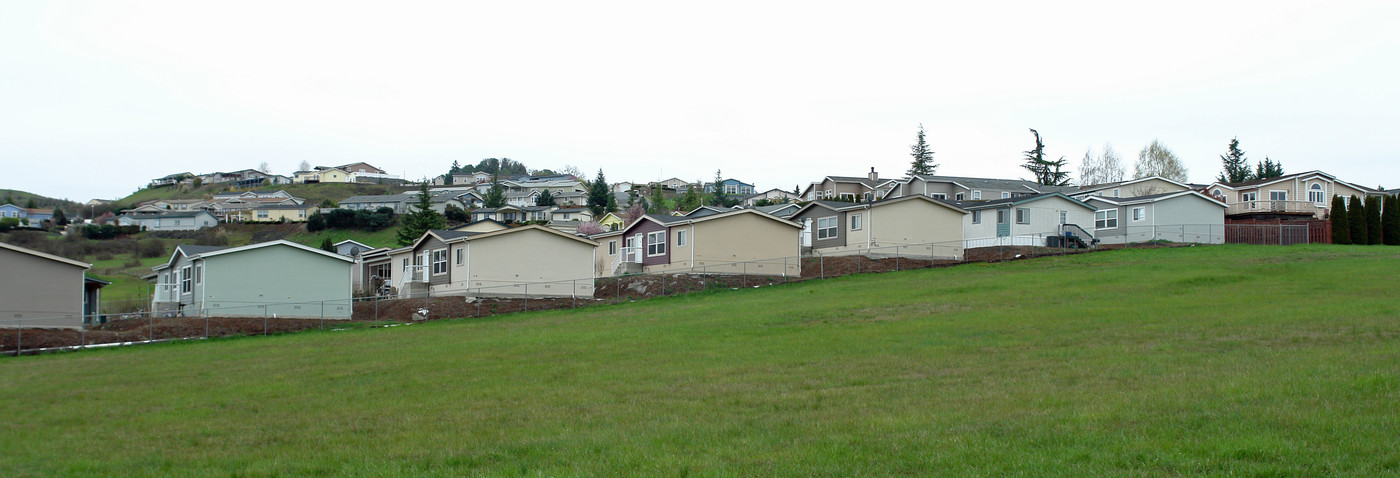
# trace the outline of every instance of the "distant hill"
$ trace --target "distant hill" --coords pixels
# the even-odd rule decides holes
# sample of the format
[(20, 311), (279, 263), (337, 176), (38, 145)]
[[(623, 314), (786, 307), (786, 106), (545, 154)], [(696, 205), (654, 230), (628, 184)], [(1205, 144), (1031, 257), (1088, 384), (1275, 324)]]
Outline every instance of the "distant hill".
[(57, 199), (39, 195), (23, 191), (7, 189), (0, 189), (0, 204), (11, 203), (24, 208), (32, 197), (37, 207), (43, 209), (62, 208), (69, 216), (85, 207), (80, 203), (66, 199)]
[(217, 193), (232, 191), (273, 191), (284, 190), (293, 196), (305, 199), (309, 204), (319, 204), (328, 199), (337, 202), (353, 196), (365, 195), (392, 194), (414, 189), (410, 186), (396, 186), (376, 184), (352, 183), (317, 183), (309, 184), (274, 185), (251, 188), (234, 188), (228, 184), (214, 184), (197, 187), (179, 186), (150, 188), (142, 189), (124, 198), (116, 200), (118, 204), (130, 207), (141, 202), (158, 199), (198, 199), (210, 197)]

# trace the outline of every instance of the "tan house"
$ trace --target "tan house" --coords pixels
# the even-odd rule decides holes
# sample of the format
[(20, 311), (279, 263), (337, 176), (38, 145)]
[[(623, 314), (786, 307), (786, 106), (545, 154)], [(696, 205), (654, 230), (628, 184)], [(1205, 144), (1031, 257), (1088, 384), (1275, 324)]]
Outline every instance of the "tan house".
[(864, 254), (875, 256), (894, 256), (959, 259), (963, 256), (964, 218), (970, 212), (953, 204), (918, 195), (861, 204), (815, 200), (793, 214), (792, 219), (803, 225), (802, 246), (815, 253), (826, 255)]
[(429, 230), (412, 245), (389, 251), (392, 281), (401, 297), (444, 296), (500, 297), (593, 297), (592, 266), (597, 243), (585, 238), (567, 234), (536, 225), (480, 233), (463, 231)]
[(1324, 218), (1329, 214), (1332, 196), (1340, 196), (1347, 200), (1352, 196), (1360, 198), (1385, 195), (1383, 191), (1339, 180), (1333, 175), (1318, 170), (1300, 173), (1290, 174), (1274, 178), (1236, 183), (1213, 183), (1206, 188), (1206, 194), (1228, 205), (1224, 215), (1228, 217), (1308, 218)]
[(1190, 186), (1170, 179), (1158, 176), (1148, 176), (1150, 177), (1092, 185), (1080, 186), (1077, 191), (1066, 193), (1077, 199), (1084, 200), (1092, 196), (1108, 198), (1130, 198), (1188, 191), (1192, 190)]
[(298, 171), (293, 174), (293, 181), (297, 183), (317, 182), (324, 183), (342, 183), (353, 182), (352, 173), (337, 167), (330, 167), (318, 166), (310, 171)]
[(593, 272), (601, 278), (629, 273), (684, 272), (778, 276), (800, 276), (800, 224), (751, 209), (743, 209), (702, 216), (645, 215), (624, 229), (591, 236), (598, 243)]
[(825, 176), (821, 181), (811, 183), (805, 191), (800, 196), (804, 201), (821, 200), (831, 200), (853, 202), (872, 202), (883, 197), (898, 184), (899, 180), (882, 180), (873, 167), (866, 177)]
[(226, 221), (233, 221), (242, 222), (246, 221), (267, 222), (305, 222), (310, 215), (319, 211), (319, 206), (304, 204), (278, 203), (255, 206), (248, 209), (229, 211)]
[(79, 328), (94, 318), (99, 310), (100, 288), (108, 283), (85, 277), (85, 271), (90, 268), (89, 264), (0, 242), (0, 296), (0, 327), (47, 328)]

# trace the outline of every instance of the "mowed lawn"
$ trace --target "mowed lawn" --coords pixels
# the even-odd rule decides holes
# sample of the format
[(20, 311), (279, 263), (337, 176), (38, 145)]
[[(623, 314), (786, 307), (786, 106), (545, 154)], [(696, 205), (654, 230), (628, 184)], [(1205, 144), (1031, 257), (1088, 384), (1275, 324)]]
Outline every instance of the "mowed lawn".
[(1018, 475), (1051, 476), (1215, 474), (1312, 476), (1400, 474), (1400, 248), (1373, 246), (1217, 246), (1126, 251), (862, 276), (581, 309), (375, 329), (222, 340), (0, 360), (0, 472), (8, 476), (87, 475), (596, 475)]

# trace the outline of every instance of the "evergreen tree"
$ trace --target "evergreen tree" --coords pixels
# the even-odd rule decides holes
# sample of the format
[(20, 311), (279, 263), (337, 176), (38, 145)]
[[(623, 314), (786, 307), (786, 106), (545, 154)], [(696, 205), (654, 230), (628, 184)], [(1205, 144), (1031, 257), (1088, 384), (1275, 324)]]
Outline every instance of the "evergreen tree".
[(309, 232), (317, 232), (326, 229), (327, 226), (325, 217), (319, 211), (308, 215), (306, 227)]
[(937, 166), (933, 161), (933, 154), (926, 142), (925, 135), (925, 131), (923, 126), (920, 122), (918, 132), (916, 136), (916, 143), (910, 146), (912, 159), (910, 168), (906, 174), (909, 176), (924, 175), (933, 175)]
[(1400, 245), (1400, 196), (1385, 196), (1383, 203), (1382, 222), (1383, 240), (1383, 244), (1390, 245)]
[(554, 206), (555, 199), (551, 191), (546, 188), (541, 193), (538, 197), (537, 195), (536, 204), (538, 206)]
[(52, 219), (55, 225), (63, 226), (67, 225), (69, 221), (66, 216), (62, 209), (55, 207)]
[(1334, 195), (1331, 205), (1331, 209), (1329, 217), (1331, 223), (1332, 239), (1332, 244), (1351, 244), (1350, 237), (1349, 214), (1346, 208), (1346, 204), (1343, 198), (1338, 195)]
[(1031, 150), (1024, 152), (1026, 160), (1022, 167), (1032, 172), (1037, 183), (1044, 185), (1061, 186), (1069, 183), (1069, 171), (1062, 171), (1067, 162), (1064, 157), (1054, 160), (1046, 160), (1044, 156), (1044, 144), (1038, 132), (1034, 129), (1029, 129), (1035, 137), (1035, 147)]
[(1365, 198), (1367, 231), (1367, 244), (1374, 245), (1379, 245), (1383, 243), (1381, 198), (1376, 196), (1369, 196)]
[(594, 217), (601, 218), (606, 212), (610, 212), (616, 209), (616, 201), (610, 191), (603, 172), (600, 168), (597, 176), (594, 181), (590, 184), (587, 197), (586, 206), (592, 212)]
[(397, 241), (400, 246), (409, 246), (428, 231), (434, 229), (441, 229), (445, 227), (444, 218), (432, 208), (431, 196), (428, 190), (427, 183), (425, 180), (420, 186), (417, 202), (410, 207), (414, 210), (403, 217), (402, 225), (397, 234)]
[(1238, 139), (1233, 137), (1229, 144), (1229, 149), (1226, 155), (1222, 155), (1221, 158), (1223, 165), (1223, 172), (1218, 176), (1217, 181), (1224, 183), (1237, 183), (1252, 180), (1254, 176), (1250, 169), (1244, 152), (1239, 147)]
[(470, 222), (470, 217), (465, 210), (453, 204), (445, 204), (443, 215), (446, 220), (456, 223), (465, 223)]
[(1347, 203), (1348, 217), (1348, 223), (1350, 230), (1350, 243), (1360, 245), (1368, 244), (1368, 235), (1366, 217), (1366, 209), (1362, 200), (1355, 196), (1351, 196)]
[(492, 185), (489, 189), (487, 194), (483, 199), (483, 205), (487, 208), (499, 208), (506, 205), (506, 200), (504, 196), (504, 190), (499, 179), (499, 173), (494, 173)]
[(649, 212), (654, 213), (659, 213), (668, 210), (665, 206), (666, 202), (664, 195), (662, 186), (659, 184), (655, 184), (652, 189), (652, 193), (650, 201), (650, 207)]
[(330, 237), (327, 237), (323, 239), (320, 247), (321, 249), (329, 252), (336, 253), (336, 249)]
[(710, 205), (718, 207), (724, 207), (727, 201), (727, 196), (724, 190), (723, 180), (721, 175), (721, 171), (717, 169), (715, 180), (713, 185), (714, 189), (711, 195), (710, 201)]
[(687, 211), (694, 210), (702, 205), (702, 200), (699, 194), (697, 187), (692, 186), (688, 188), (686, 193), (680, 201), (679, 207), (678, 209)]
[(1281, 163), (1272, 162), (1267, 156), (1265, 160), (1257, 164), (1255, 172), (1252, 179), (1269, 179), (1279, 177), (1285, 174)]
[(27, 200), (25, 208), (34, 209), (38, 207), (35, 201), (35, 200), (31, 197)]
[(3, 202), (0, 202), (0, 205), (5, 204), (14, 204), (14, 200), (12, 195), (8, 193), (5, 195)]

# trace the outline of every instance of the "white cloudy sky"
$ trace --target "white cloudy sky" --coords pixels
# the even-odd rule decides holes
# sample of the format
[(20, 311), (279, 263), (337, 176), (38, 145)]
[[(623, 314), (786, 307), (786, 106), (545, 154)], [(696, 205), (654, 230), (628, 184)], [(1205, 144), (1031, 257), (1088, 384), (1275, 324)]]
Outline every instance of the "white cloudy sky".
[(1393, 29), (1400, 2), (957, 2), (702, 2), (673, 7), (673, 2), (113, 2), (46, 2), (19, 0), (0, 3), (0, 186), (73, 199), (125, 196), (154, 176), (251, 168), (266, 160), (276, 173), (289, 174), (302, 159), (318, 165), (365, 161), (413, 178), (442, 174), (454, 159), (468, 165), (487, 157), (509, 157), (539, 169), (575, 165), (592, 175), (601, 167), (612, 181), (712, 178), (716, 169), (764, 188), (791, 188), (826, 175), (861, 175), (874, 166), (885, 176), (901, 175), (918, 123), (925, 124), (941, 174), (1025, 178), (1018, 165), (1037, 128), (1054, 156), (1066, 155), (1075, 166), (1087, 148), (1110, 143), (1127, 159), (1156, 137), (1186, 161), (1193, 182), (1213, 179), (1229, 138), (1238, 136), (1252, 160), (1270, 156), (1291, 171), (1321, 169), (1366, 185), (1400, 186), (1392, 137), (1400, 128), (1400, 37)]

